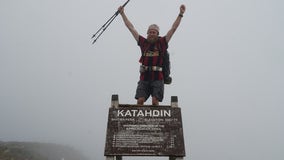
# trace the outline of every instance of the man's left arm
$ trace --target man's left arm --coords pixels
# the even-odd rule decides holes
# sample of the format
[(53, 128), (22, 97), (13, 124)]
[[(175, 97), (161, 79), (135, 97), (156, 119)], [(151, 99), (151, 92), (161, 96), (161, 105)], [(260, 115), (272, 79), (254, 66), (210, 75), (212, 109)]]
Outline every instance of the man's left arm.
[(180, 12), (178, 16), (174, 22), (170, 30), (167, 32), (166, 36), (166, 40), (168, 43), (175, 32), (178, 27), (180, 23), (184, 13), (186, 9), (185, 5), (181, 5), (180, 8)]

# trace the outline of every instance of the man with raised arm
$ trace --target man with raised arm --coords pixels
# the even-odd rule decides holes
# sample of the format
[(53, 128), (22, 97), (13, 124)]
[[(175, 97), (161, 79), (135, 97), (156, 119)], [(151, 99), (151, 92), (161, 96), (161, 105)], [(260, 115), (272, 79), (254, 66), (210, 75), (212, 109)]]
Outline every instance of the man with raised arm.
[(179, 13), (177, 17), (172, 26), (165, 36), (159, 37), (159, 26), (155, 24), (151, 24), (148, 28), (147, 33), (147, 38), (145, 38), (139, 34), (127, 17), (122, 6), (119, 7), (118, 10), (121, 15), (124, 22), (126, 26), (129, 30), (137, 42), (141, 50), (141, 56), (139, 62), (141, 63), (140, 70), (140, 79), (137, 86), (135, 98), (137, 99), (137, 105), (143, 105), (145, 101), (149, 98), (150, 94), (152, 97), (152, 105), (159, 105), (159, 102), (162, 102), (164, 94), (164, 80), (163, 69), (164, 57), (167, 53), (168, 43), (178, 27), (180, 23), (184, 13), (186, 9), (185, 5), (181, 5)]

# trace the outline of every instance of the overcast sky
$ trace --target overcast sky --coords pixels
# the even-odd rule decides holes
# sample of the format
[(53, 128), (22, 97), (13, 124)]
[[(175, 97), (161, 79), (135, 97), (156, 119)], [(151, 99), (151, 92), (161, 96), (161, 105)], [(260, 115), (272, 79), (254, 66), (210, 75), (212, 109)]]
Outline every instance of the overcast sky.
[[(169, 43), (171, 58), (173, 83), (165, 88), (165, 98), (163, 104), (170, 104), (170, 96), (178, 96), (182, 111), (186, 150), (185, 160), (275, 160), (283, 158), (284, 138), (284, 107), (284, 48), (283, 43), (284, 13), (284, 0), (177, 0), (173, 1), (157, 0), (131, 0), (126, 7), (125, 12), (140, 34), (145, 35), (148, 24), (157, 23), (161, 29), (160, 34), (165, 36), (178, 14), (180, 5), (185, 4), (187, 8), (180, 26)], [(112, 94), (119, 94), (120, 103), (135, 104), (134, 95), (139, 76), (138, 72), (140, 51), (134, 39), (125, 26), (120, 15), (113, 22), (93, 46), (91, 37), (114, 13), (126, 0), (0, 0), (0, 141), (28, 141), (51, 142), (71, 145), (79, 149), (90, 158), (97, 160), (103, 159), (108, 110)], [(135, 159), (129, 156), (125, 159)]]

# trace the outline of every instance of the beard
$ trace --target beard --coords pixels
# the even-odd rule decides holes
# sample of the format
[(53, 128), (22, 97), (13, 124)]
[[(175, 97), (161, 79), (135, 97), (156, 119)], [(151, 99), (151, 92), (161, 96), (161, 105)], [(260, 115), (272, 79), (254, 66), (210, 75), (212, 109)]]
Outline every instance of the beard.
[(158, 37), (156, 36), (148, 36), (147, 39), (147, 41), (151, 43), (151, 44), (155, 43), (158, 39)]

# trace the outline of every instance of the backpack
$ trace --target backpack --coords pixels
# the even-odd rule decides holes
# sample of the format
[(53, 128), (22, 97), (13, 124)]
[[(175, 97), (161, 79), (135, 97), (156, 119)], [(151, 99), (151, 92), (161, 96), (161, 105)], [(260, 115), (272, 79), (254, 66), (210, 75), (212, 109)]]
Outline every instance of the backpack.
[(168, 51), (167, 50), (163, 58), (163, 69), (164, 83), (167, 84), (171, 84), (172, 80), (173, 79), (169, 76), (170, 74), (170, 56)]

